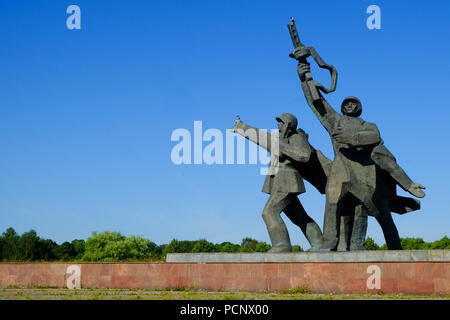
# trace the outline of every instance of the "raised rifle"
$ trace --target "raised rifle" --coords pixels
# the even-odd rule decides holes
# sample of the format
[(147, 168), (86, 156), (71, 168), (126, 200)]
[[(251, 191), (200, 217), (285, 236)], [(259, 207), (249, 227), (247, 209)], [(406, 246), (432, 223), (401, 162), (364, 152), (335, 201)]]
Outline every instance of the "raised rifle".
[(331, 83), (330, 88), (326, 89), (323, 85), (312, 79), (311, 73), (307, 72), (305, 75), (305, 80), (310, 90), (313, 101), (320, 100), (320, 95), (318, 89), (326, 94), (335, 91), (336, 87), (337, 79), (337, 72), (334, 66), (326, 64), (316, 51), (312, 46), (304, 46), (300, 40), (294, 20), (291, 16), (291, 22), (287, 25), (289, 30), (292, 41), (294, 46), (294, 50), (289, 56), (299, 61), (299, 63), (307, 63), (306, 59), (310, 56), (312, 56), (320, 68), (326, 69), (330, 71), (331, 79)]

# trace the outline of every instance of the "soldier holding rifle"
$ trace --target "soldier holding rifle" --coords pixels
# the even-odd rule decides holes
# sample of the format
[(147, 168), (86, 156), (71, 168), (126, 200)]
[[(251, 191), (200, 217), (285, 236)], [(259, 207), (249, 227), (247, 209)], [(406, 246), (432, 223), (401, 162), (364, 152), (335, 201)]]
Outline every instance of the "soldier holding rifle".
[[(324, 240), (321, 250), (327, 251), (336, 249), (338, 243), (341, 218), (345, 204), (350, 202), (355, 204), (354, 209), (361, 205), (360, 216), (354, 218), (355, 240), (350, 245), (350, 250), (362, 249), (361, 233), (365, 233), (367, 226), (366, 218), (367, 214), (375, 216), (382, 228), (389, 249), (401, 249), (400, 239), (390, 212), (393, 205), (391, 198), (395, 192), (380, 181), (382, 177), (381, 171), (385, 170), (395, 182), (414, 196), (423, 197), (422, 185), (414, 183), (398, 165), (394, 157), (383, 144), (377, 126), (360, 118), (362, 111), (361, 101), (354, 97), (349, 97), (344, 100), (341, 106), (342, 115), (338, 114), (326, 101), (320, 91), (326, 94), (336, 89), (337, 73), (334, 67), (326, 64), (312, 47), (306, 47), (300, 42), (293, 18), (288, 25), (295, 50), (289, 55), (298, 61), (298, 72), (301, 82), (301, 86), (309, 106), (330, 135), (332, 140), (335, 157), (330, 170), (326, 187), (326, 203), (323, 236)], [(331, 88), (327, 89), (312, 79), (308, 60), (309, 55), (313, 57), (320, 67), (329, 70), (332, 78)]]

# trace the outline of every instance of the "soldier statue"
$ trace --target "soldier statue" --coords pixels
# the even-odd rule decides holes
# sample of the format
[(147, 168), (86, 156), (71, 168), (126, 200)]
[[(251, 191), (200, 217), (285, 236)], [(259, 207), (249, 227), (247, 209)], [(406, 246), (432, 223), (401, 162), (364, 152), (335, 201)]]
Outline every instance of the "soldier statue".
[(276, 117), (278, 125), (278, 133), (271, 133), (246, 125), (238, 118), (233, 126), (232, 131), (241, 135), (262, 147), (271, 153), (271, 159), (269, 168), (262, 191), (271, 194), (263, 210), (262, 216), (267, 228), (272, 245), (270, 252), (277, 253), (292, 251), (289, 235), (285, 224), (280, 216), (281, 212), (285, 213), (289, 219), (301, 229), (311, 246), (310, 252), (320, 250), (322, 243), (322, 233), (315, 221), (308, 215), (297, 197), (300, 194), (306, 192), (302, 177), (299, 171), (299, 166), (310, 162), (310, 158), (314, 151), (309, 145), (307, 136), (302, 129), (297, 130), (297, 118), (289, 113), (284, 113)]
[[(326, 186), (326, 199), (322, 251), (329, 251), (337, 248), (339, 237), (341, 218), (347, 210), (354, 212), (353, 232), (350, 250), (363, 249), (363, 242), (367, 226), (367, 214), (375, 217), (381, 226), (389, 249), (401, 249), (400, 239), (391, 215), (392, 207), (405, 206), (404, 210), (400, 209), (401, 213), (418, 209), (406, 204), (410, 198), (397, 197), (395, 191), (395, 183), (416, 197), (424, 197), (423, 186), (413, 182), (398, 165), (395, 158), (384, 145), (376, 125), (360, 118), (362, 111), (361, 101), (354, 97), (349, 97), (344, 100), (341, 106), (342, 115), (338, 114), (326, 101), (320, 91), (327, 93), (334, 91), (336, 86), (337, 73), (334, 67), (326, 64), (312, 47), (306, 47), (300, 42), (293, 19), (288, 26), (294, 44), (295, 50), (289, 55), (298, 61), (298, 71), (303, 92), (310, 107), (330, 135), (332, 141), (335, 157), (330, 167)], [(332, 84), (329, 90), (312, 79), (309, 64), (306, 59), (309, 55), (313, 57), (320, 67), (330, 70), (332, 77)]]
[[(298, 73), (307, 103), (328, 133), (332, 141), (334, 152), (334, 161), (327, 159), (319, 150), (315, 150), (308, 142), (308, 137), (303, 130), (297, 128), (297, 119), (292, 114), (284, 113), (277, 117), (279, 132), (274, 134), (246, 125), (238, 118), (232, 130), (272, 153), (269, 169), (262, 191), (271, 194), (262, 213), (272, 244), (271, 252), (291, 252), (289, 235), (280, 214), (284, 212), (294, 224), (300, 227), (311, 245), (311, 251), (352, 250), (363, 250), (367, 228), (368, 216), (374, 216), (380, 225), (389, 249), (402, 249), (399, 234), (392, 218), (391, 212), (402, 214), (420, 209), (420, 201), (412, 198), (397, 196), (396, 185), (418, 198), (424, 197), (423, 186), (412, 181), (398, 164), (394, 156), (384, 145), (377, 126), (360, 118), (363, 106), (357, 97), (347, 97), (341, 104), (342, 116), (332, 108), (322, 95), (335, 91), (337, 80), (337, 71), (333, 66), (326, 64), (313, 48), (304, 46), (300, 41), (293, 18), (288, 27), (295, 49), (289, 56), (298, 61)], [(318, 226), (306, 212), (296, 196), (305, 192), (303, 179), (307, 180), (321, 193), (326, 195), (323, 235)], [(329, 70), (331, 77), (331, 88), (326, 88), (312, 78), (308, 57), (313, 57), (319, 67)]]

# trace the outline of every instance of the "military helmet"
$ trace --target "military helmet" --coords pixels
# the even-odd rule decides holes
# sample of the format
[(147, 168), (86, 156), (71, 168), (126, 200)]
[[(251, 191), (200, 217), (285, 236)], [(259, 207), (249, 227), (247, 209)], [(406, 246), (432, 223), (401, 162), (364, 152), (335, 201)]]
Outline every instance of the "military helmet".
[(280, 121), (286, 124), (288, 128), (291, 128), (292, 130), (296, 130), (298, 123), (297, 118), (293, 115), (290, 113), (283, 113), (276, 117), (277, 122), (278, 121)]
[(360, 101), (357, 97), (350, 96), (346, 98), (345, 98), (342, 103), (341, 106), (341, 113), (345, 115), (344, 105), (348, 102), (353, 102), (357, 104), (357, 107), (355, 111), (351, 114), (346, 114), (353, 117), (359, 117), (362, 113), (362, 105)]

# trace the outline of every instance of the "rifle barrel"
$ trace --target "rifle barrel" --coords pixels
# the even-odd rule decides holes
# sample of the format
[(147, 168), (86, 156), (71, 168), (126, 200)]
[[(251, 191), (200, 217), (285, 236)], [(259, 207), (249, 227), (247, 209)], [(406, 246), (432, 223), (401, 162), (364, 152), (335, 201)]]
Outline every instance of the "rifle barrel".
[(294, 19), (291, 16), (291, 22), (287, 25), (289, 30), (290, 35), (295, 48), (299, 47), (304, 46), (301, 42), (297, 31)]

